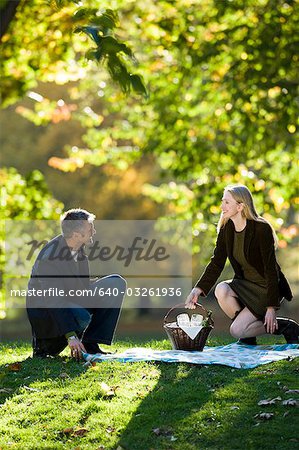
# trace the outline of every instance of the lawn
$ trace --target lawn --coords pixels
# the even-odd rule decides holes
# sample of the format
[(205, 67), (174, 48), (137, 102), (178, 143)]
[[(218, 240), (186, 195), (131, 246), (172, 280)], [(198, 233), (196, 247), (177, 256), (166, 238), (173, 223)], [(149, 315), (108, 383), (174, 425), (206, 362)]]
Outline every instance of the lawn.
[[(184, 364), (103, 362), (88, 368), (71, 360), (66, 350), (61, 357), (53, 359), (31, 359), (30, 343), (1, 343), (0, 370), (0, 449), (77, 449), (101, 449), (148, 450), (152, 449), (179, 450), (215, 450), (286, 449), (293, 450), (299, 447), (298, 430), (298, 408), (290, 404), (283, 405), (284, 400), (298, 398), (298, 392), (287, 392), (298, 389), (299, 360), (283, 361), (248, 370), (233, 369), (223, 366), (196, 366)], [(120, 351), (136, 345), (162, 349), (170, 348), (167, 340), (140, 342), (123, 340), (114, 346)], [(225, 344), (231, 341), (229, 337), (212, 337), (209, 345)], [(260, 400), (280, 398), (269, 405), (257, 405)], [(270, 418), (258, 416), (264, 413), (271, 413)]]

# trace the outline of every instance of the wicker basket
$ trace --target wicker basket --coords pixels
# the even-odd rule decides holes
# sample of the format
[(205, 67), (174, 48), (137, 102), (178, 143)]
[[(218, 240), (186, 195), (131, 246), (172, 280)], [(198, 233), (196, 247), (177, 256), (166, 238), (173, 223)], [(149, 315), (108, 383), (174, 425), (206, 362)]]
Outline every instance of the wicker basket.
[(211, 315), (212, 311), (208, 311), (200, 304), (196, 302), (196, 309), (194, 310), (184, 309), (184, 313), (188, 313), (189, 317), (200, 309), (204, 315), (204, 319), (208, 324), (202, 328), (196, 337), (192, 339), (178, 326), (176, 321), (168, 322), (168, 317), (174, 310), (179, 308), (182, 309), (185, 304), (180, 304), (175, 306), (168, 311), (164, 318), (164, 322), (163, 326), (172, 344), (172, 348), (177, 350), (194, 351), (202, 351), (205, 345), (210, 332), (214, 326), (213, 318), (212, 320)]

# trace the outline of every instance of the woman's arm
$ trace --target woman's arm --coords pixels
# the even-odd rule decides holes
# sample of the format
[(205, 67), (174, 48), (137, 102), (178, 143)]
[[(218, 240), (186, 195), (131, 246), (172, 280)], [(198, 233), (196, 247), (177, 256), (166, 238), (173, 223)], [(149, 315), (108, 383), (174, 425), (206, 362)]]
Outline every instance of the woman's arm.
[(276, 259), (275, 252), (274, 240), (271, 227), (267, 223), (264, 226), (260, 228), (260, 235), (259, 235), (261, 255), (264, 269), (264, 275), (266, 280), (267, 290), (268, 307), (280, 308), (280, 303), (278, 281), (278, 272)]
[(202, 276), (197, 282), (195, 286), (200, 289), (207, 294), (216, 282), (220, 275), (224, 267), (227, 257), (227, 253), (225, 239), (225, 231), (222, 227), (218, 235), (214, 252), (209, 264), (206, 267)]
[(267, 307), (267, 310), (265, 315), (264, 324), (265, 328), (267, 333), (269, 333), (273, 334), (278, 327), (275, 308), (271, 307)]
[(191, 291), (186, 300), (185, 304), (186, 308), (193, 309), (195, 308), (195, 304), (198, 300), (198, 297), (202, 295), (206, 296), (219, 277), (224, 267), (227, 256), (226, 247), (224, 237), (224, 231), (225, 230), (221, 229), (218, 235), (213, 255), (210, 262), (206, 268), (202, 276), (198, 281), (195, 286)]

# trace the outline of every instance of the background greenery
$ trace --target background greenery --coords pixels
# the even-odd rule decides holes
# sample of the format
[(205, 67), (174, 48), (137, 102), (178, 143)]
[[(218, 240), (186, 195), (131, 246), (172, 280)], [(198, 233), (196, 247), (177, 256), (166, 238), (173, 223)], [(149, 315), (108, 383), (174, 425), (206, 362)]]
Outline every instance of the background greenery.
[[(298, 317), (298, 202), (298, 65), (299, 9), (297, 0), (146, 0), (14, 0), (0, 0), (1, 28), (1, 166), (1, 275), (4, 280), (4, 220), (57, 219), (63, 209), (78, 206), (91, 210), (101, 219), (157, 219), (167, 217), (192, 220), (194, 243), (194, 282), (211, 255), (223, 187), (229, 183), (244, 183), (252, 190), (259, 210), (273, 225), (279, 236), (279, 259), (292, 284), (296, 299), (284, 306), (284, 314)], [(249, 370), (237, 370), (226, 367), (141, 363), (124, 365), (118, 362), (102, 364), (86, 369), (69, 358), (67, 352), (57, 359), (32, 360), (29, 343), (1, 343), (0, 374), (0, 447), (22, 449), (169, 449), (268, 449), (293, 450), (298, 442), (298, 408), (281, 402), (296, 396), (297, 361), (283, 361)], [(169, 341), (152, 341), (153, 333), (161, 329), (161, 310), (155, 318), (148, 310), (143, 317), (122, 317), (117, 337), (132, 335), (134, 342), (118, 341), (118, 350), (138, 345), (169, 349)], [(5, 309), (5, 293), (2, 289), (0, 312), (2, 338), (28, 336), (30, 332), (26, 316)], [(218, 332), (229, 327), (216, 305), (212, 304)], [(226, 344), (233, 339), (215, 332), (209, 341), (210, 345)], [(275, 398), (275, 403), (262, 407), (258, 401)], [(273, 343), (274, 337), (266, 337), (261, 343)], [(266, 420), (259, 415), (264, 412), (273, 414)], [(143, 332), (143, 340), (138, 341), (135, 335)], [(223, 278), (232, 274), (226, 267)]]
[[(299, 200), (297, 155), (298, 149), (298, 58), (297, 54), (299, 11), (298, 2), (293, 0), (250, 0), (246, 2), (224, 0), (133, 1), (129, 1), (20, 0), (13, 14), (2, 23), (8, 24), (1, 41), (2, 146), (3, 216), (7, 218), (57, 218), (63, 207), (81, 206), (94, 211), (99, 219), (154, 219), (165, 216), (192, 220), (194, 239), (194, 280), (209, 258), (213, 245), (222, 189), (229, 183), (244, 183), (252, 190), (260, 213), (272, 223), (279, 235), (283, 267), (291, 278), (296, 296), (298, 289), (295, 260), (292, 251), (298, 241), (297, 208)], [(3, 15), (11, 2), (2, 1), (0, 7)]]

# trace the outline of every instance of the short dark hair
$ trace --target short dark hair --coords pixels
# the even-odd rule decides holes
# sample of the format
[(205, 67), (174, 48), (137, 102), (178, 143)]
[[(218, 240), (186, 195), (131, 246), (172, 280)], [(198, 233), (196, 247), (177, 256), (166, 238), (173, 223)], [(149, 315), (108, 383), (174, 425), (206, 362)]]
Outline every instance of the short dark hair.
[(78, 208), (74, 208), (67, 211), (62, 215), (60, 219), (61, 221), (61, 225), (62, 233), (65, 238), (70, 238), (74, 232), (80, 232), (83, 225), (83, 221), (93, 222), (96, 216), (93, 214), (83, 209)]

